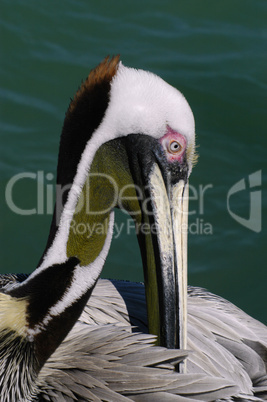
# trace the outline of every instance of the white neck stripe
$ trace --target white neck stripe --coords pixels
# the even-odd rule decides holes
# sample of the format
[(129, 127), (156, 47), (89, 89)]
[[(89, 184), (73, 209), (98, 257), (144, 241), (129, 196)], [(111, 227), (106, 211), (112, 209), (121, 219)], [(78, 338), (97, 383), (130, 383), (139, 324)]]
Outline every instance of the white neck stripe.
[(110, 215), (108, 230), (104, 245), (100, 253), (96, 259), (90, 264), (86, 267), (77, 265), (75, 268), (74, 274), (71, 285), (65, 292), (62, 298), (53, 306), (49, 309), (47, 313), (42, 322), (35, 326), (35, 328), (28, 331), (29, 336), (31, 337), (35, 335), (44, 330), (47, 325), (55, 316), (59, 316), (61, 314), (69, 307), (82, 297), (86, 292), (88, 290), (93, 287), (99, 277), (106, 259), (110, 246), (112, 238), (113, 233), (114, 219), (114, 212), (112, 211)]

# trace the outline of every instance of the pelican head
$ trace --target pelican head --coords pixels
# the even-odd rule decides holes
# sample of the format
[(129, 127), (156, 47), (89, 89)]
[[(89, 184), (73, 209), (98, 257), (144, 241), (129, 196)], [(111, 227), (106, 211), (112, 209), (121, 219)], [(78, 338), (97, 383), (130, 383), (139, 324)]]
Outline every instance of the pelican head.
[(91, 286), (99, 276), (108, 252), (111, 241), (115, 206), (124, 210), (134, 219), (143, 262), (149, 325), (150, 332), (157, 335), (159, 344), (169, 348), (186, 348), (187, 240), (188, 178), (195, 160), (195, 127), (193, 114), (184, 96), (176, 89), (154, 74), (149, 72), (126, 67), (119, 61), (119, 57), (105, 59), (97, 68), (93, 70), (77, 92), (68, 109), (62, 132), (58, 168), (58, 182), (61, 186), (48, 244), (39, 270), (56, 263), (64, 263), (69, 257), (76, 257), (79, 261), (81, 283)]

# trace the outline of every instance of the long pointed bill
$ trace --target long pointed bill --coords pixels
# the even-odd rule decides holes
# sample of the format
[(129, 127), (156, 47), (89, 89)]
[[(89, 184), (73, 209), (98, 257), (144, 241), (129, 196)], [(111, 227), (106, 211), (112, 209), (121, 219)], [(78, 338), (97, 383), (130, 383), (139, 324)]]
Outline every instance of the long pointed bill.
[[(173, 229), (176, 263), (176, 282), (178, 301), (178, 309), (179, 315), (177, 328), (178, 338), (177, 347), (181, 349), (187, 349), (187, 277), (188, 279), (187, 270), (187, 258), (188, 218), (188, 184), (182, 180), (172, 187), (172, 193), (171, 201), (172, 205), (172, 215)], [(186, 362), (180, 363), (180, 372), (186, 372)]]
[[(182, 179), (175, 184), (170, 184), (166, 187), (159, 166), (155, 163), (152, 169), (149, 179), (149, 189), (152, 208), (153, 225), (155, 229), (152, 234), (153, 249), (155, 256), (154, 267), (147, 265), (150, 277), (146, 284), (149, 326), (151, 332), (156, 332), (159, 338), (159, 344), (168, 348), (174, 348), (185, 349), (187, 336), (187, 230), (188, 208), (188, 185)], [(151, 281), (151, 269), (156, 270), (156, 278)], [(155, 303), (158, 303), (158, 314), (155, 314)], [(185, 372), (185, 367), (180, 364), (179, 370)]]
[[(187, 231), (188, 189), (187, 178), (188, 170), (185, 162), (168, 163), (159, 141), (144, 135), (132, 134), (125, 137), (116, 139), (102, 145), (96, 153), (90, 171), (91, 176), (89, 188), (84, 187), (84, 199), (89, 198), (92, 214), (87, 214), (81, 207), (75, 216), (76, 223), (84, 222), (85, 217), (90, 227), (96, 228), (108, 219), (110, 212), (115, 205), (126, 211), (134, 218), (137, 228), (138, 238), (143, 262), (149, 332), (157, 335), (159, 345), (169, 348), (186, 349), (187, 287)], [(76, 241), (74, 233), (70, 239), (70, 245), (69, 250), (70, 256), (78, 256), (83, 265), (93, 262), (101, 250), (105, 241), (105, 235), (98, 235), (95, 228), (95, 232)], [(184, 369), (180, 364), (180, 372)], [(117, 187), (115, 192), (114, 183)]]

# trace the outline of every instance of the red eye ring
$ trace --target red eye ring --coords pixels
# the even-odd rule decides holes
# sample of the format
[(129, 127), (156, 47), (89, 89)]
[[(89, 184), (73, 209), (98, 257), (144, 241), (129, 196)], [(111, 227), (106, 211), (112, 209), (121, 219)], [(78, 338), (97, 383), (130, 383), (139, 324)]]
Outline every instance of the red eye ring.
[(176, 154), (180, 152), (182, 147), (180, 143), (178, 141), (174, 140), (173, 141), (172, 140), (168, 146), (168, 151), (173, 154)]

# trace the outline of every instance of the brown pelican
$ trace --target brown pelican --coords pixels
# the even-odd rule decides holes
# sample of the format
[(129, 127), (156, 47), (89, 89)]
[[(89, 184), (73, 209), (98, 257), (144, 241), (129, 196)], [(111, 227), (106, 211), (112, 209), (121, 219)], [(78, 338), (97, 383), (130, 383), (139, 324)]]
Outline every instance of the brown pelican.
[[(57, 201), (47, 245), (37, 269), (28, 277), (21, 275), (3, 275), (0, 280), (0, 377), (1, 401), (102, 401), (135, 401), (232, 400), (261, 400), (267, 392), (266, 361), (267, 328), (226, 301), (197, 288), (189, 288), (187, 313), (187, 240), (186, 236), (188, 179), (195, 160), (195, 132), (193, 115), (187, 102), (181, 93), (153, 74), (124, 67), (116, 57), (104, 61), (91, 72), (71, 102), (64, 121), (60, 145), (57, 178)], [(144, 267), (145, 288), (139, 284), (98, 280), (110, 246), (114, 216), (114, 206), (125, 210), (134, 218)], [(140, 331), (132, 332), (132, 325)], [(180, 373), (173, 370), (179, 366)]]

